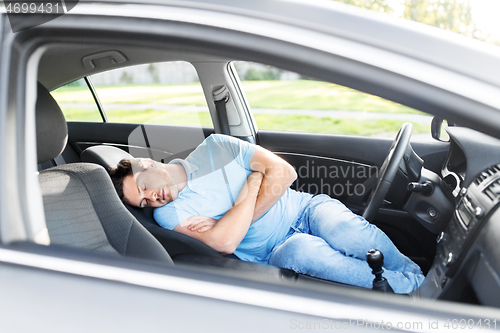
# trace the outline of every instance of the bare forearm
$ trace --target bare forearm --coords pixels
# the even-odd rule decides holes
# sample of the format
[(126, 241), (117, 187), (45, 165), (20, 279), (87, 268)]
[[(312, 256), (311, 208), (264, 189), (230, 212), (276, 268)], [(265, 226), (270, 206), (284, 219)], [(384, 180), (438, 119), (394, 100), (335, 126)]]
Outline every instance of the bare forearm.
[(252, 221), (259, 191), (261, 187), (263, 175), (259, 172), (255, 172), (250, 175), (240, 191), (235, 204), (217, 223), (213, 228), (207, 231), (207, 244), (222, 253), (232, 253), (244, 238)]
[(262, 181), (260, 192), (257, 198), (253, 216), (251, 221), (254, 222), (264, 215), (269, 209), (276, 204), (297, 177), (295, 170), (289, 165), (284, 165), (278, 168), (271, 169), (266, 172)]

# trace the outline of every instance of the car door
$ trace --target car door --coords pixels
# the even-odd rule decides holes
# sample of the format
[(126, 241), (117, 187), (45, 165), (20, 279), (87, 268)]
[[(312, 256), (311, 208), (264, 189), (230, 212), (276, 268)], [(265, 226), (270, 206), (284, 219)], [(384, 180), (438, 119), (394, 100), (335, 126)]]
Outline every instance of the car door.
[[(292, 286), (264, 281), (252, 281), (179, 267), (162, 269), (150, 263), (122, 261), (118, 257), (109, 260), (87, 253), (71, 253), (66, 249), (39, 245), (37, 222), (43, 220), (43, 206), (37, 188), (33, 100), (37, 78), (36, 65), (43, 45), (32, 42), (79, 43), (92, 46), (97, 40), (116, 42), (127, 37), (122, 44), (157, 45), (163, 52), (165, 43), (184, 46), (190, 51), (204, 45), (207, 52), (246, 56), (253, 60), (271, 59), (275, 65), (281, 62), (288, 68), (298, 66), (308, 73), (324, 73), (341, 76), (345, 64), (355, 69), (369, 69), (387, 79), (386, 91), (405, 92), (394, 87), (405, 82), (414, 94), (405, 95), (412, 101), (428, 98), (430, 102), (452, 95), (437, 89), (430, 97), (426, 79), (415, 83), (410, 74), (376, 62), (371, 69), (358, 59), (351, 60), (342, 51), (359, 51), (358, 47), (383, 53), (373, 55), (374, 60), (402, 60), (405, 68), (419, 60), (419, 55), (411, 59), (396, 51), (384, 53), (398, 37), (401, 42), (414, 43), (412, 36), (421, 37), (420, 43), (433, 42), (447, 48), (446, 41), (419, 35), (417, 30), (387, 36), (386, 50), (375, 38), (371, 46), (356, 35), (370, 37), (370, 27), (378, 27), (378, 31), (397, 31), (397, 26), (343, 9), (328, 10), (292, 1), (283, 6), (282, 2), (268, 3), (260, 1), (233, 3), (233, 9), (228, 2), (214, 1), (164, 4), (154, 0), (148, 5), (134, 4), (81, 2), (78, 15), (66, 14), (41, 28), (14, 36), (4, 31), (6, 38), (2, 39), (0, 97), (0, 140), (2, 156), (0, 160), (0, 214), (2, 245), (0, 249), (1, 322), (5, 331), (132, 331), (225, 331), (232, 332), (279, 331), (315, 328), (360, 328), (367, 331), (399, 329), (409, 331), (433, 330), (458, 327), (458, 323), (472, 321), (476, 329), (488, 320), (488, 327), (499, 318), (498, 310), (490, 307), (386, 295), (321, 285)], [(70, 140), (78, 143), (84, 140), (128, 144), (127, 138), (138, 125), (125, 125), (122, 135), (106, 134), (108, 124), (80, 125), (80, 138)], [(286, 146), (291, 152), (307, 151), (301, 141), (317, 144), (316, 140), (303, 140), (281, 143), (287, 137), (279, 135), (266, 139), (262, 129), (262, 144), (269, 148)], [(324, 135), (324, 140), (348, 150), (353, 148), (358, 139), (333, 135)], [(318, 30), (301, 20), (306, 17), (317, 19), (319, 29), (327, 21), (339, 26), (338, 30)], [(56, 63), (56, 70), (72, 74), (73, 67)], [(436, 114), (450, 110), (452, 106), (436, 104)], [(453, 105), (458, 111), (449, 113), (460, 115), (468, 106)], [(338, 47), (334, 55), (327, 54), (326, 46)], [(368, 144), (372, 140), (367, 138), (362, 150), (371, 155)], [(324, 157), (329, 145), (325, 144), (318, 156)], [(375, 139), (388, 147), (390, 140)], [(399, 226), (400, 230), (411, 232), (409, 226)], [(358, 156), (355, 160), (366, 164), (366, 159)], [(101, 126), (105, 133), (92, 133)], [(457, 47), (448, 52), (468, 50)], [(345, 22), (361, 30), (349, 29)], [(370, 83), (369, 72), (363, 79)], [(496, 125), (485, 126), (493, 131)]]

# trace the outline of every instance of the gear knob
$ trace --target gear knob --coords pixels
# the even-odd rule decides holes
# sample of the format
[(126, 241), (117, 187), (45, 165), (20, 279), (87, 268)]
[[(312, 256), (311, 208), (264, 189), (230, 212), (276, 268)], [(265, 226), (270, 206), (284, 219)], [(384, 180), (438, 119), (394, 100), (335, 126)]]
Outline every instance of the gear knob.
[(394, 292), (390, 286), (388, 282), (382, 275), (383, 271), (382, 267), (384, 263), (384, 258), (383, 253), (376, 249), (372, 249), (367, 252), (366, 260), (368, 264), (372, 270), (372, 272), (375, 276), (373, 282), (373, 290), (377, 290), (390, 293)]
[(378, 250), (376, 249), (372, 249), (367, 252), (367, 261), (374, 275), (382, 274), (383, 270), (382, 269), (383, 263), (384, 265), (384, 257), (382, 253)]

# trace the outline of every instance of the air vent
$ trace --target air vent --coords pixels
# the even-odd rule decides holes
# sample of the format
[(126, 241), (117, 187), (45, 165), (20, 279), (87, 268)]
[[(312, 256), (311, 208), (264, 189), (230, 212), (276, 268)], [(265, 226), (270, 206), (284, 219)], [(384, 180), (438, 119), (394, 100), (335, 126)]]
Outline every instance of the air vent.
[(477, 186), (484, 182), (483, 181), (492, 176), (493, 176), (499, 172), (500, 172), (500, 165), (495, 165), (485, 170), (478, 175), (474, 181)]
[(500, 179), (498, 179), (492, 183), (487, 187), (486, 186), (485, 190), (482, 192), (486, 195), (493, 201), (495, 201), (500, 195)]

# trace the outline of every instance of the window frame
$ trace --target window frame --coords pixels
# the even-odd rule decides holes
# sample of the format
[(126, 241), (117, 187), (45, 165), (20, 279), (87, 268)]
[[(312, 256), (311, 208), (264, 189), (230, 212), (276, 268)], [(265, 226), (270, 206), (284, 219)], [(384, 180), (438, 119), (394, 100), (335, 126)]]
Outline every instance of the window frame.
[(108, 121), (107, 117), (105, 113), (102, 105), (98, 96), (95, 88), (90, 77), (91, 76), (85, 76), (84, 79), (87, 85), (87, 86), (91, 92), (98, 109), (100, 114), (103, 121), (103, 123), (107, 123)]

